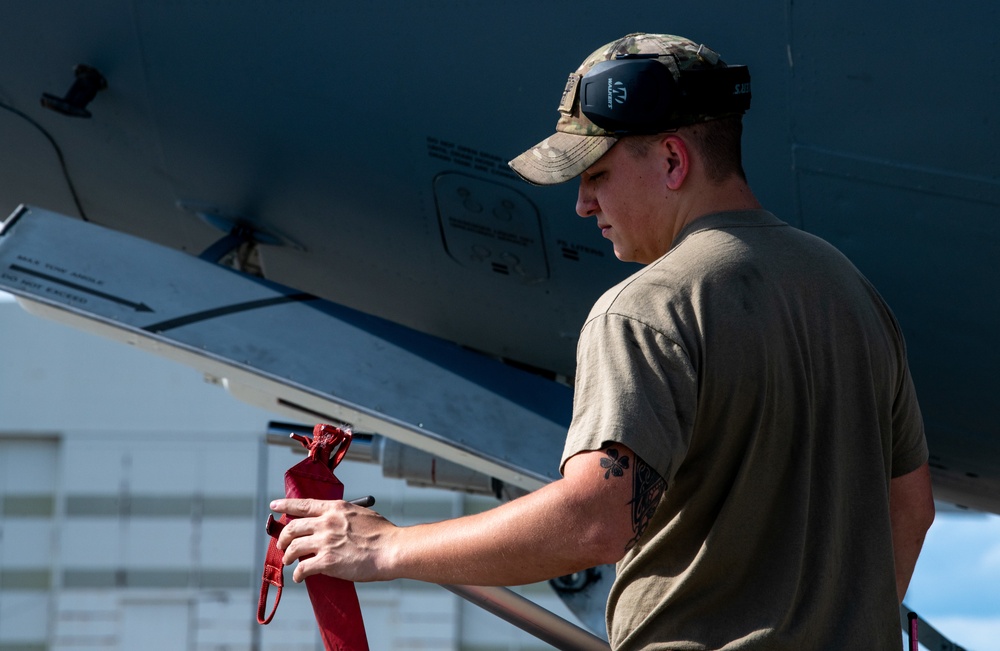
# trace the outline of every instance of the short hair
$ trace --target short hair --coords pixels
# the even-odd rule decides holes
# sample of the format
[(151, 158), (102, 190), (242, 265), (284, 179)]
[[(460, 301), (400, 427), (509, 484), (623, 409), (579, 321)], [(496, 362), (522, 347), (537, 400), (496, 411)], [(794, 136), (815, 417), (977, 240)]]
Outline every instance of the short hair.
[[(690, 137), (693, 147), (697, 149), (704, 164), (707, 176), (712, 182), (719, 183), (734, 174), (746, 182), (746, 176), (742, 163), (742, 115), (735, 115), (690, 125), (682, 128)], [(659, 139), (663, 134), (626, 136), (619, 141), (636, 157), (641, 158), (647, 155), (653, 143)]]

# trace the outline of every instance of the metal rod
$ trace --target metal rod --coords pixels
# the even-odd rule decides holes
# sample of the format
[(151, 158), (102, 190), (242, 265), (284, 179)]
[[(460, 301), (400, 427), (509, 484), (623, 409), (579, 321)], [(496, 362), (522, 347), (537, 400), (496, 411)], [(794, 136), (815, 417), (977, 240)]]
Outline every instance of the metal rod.
[(611, 651), (607, 642), (587, 631), (506, 588), (498, 587), (451, 585), (441, 585), (446, 589), (525, 631), (561, 651)]

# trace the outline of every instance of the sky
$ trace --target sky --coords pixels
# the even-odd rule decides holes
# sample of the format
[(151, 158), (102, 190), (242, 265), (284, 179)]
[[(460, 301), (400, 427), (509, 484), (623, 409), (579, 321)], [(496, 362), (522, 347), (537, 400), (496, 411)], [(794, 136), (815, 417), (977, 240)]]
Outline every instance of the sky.
[(1000, 648), (1000, 515), (939, 513), (928, 534), (905, 600), (906, 604), (953, 642), (970, 651), (995, 651)]
[[(1000, 647), (1000, 516), (969, 512), (940, 512), (928, 534), (904, 603), (949, 639), (969, 651), (997, 651)], [(14, 300), (10, 295), (0, 292), (0, 302)]]

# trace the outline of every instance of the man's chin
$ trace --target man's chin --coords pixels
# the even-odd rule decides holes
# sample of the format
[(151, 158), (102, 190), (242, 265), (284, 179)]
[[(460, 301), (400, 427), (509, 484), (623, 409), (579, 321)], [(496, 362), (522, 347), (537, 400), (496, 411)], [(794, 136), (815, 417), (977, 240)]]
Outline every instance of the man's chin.
[(619, 261), (640, 264), (647, 264), (652, 261), (646, 261), (639, 259), (640, 256), (635, 252), (623, 252), (616, 246), (614, 249), (614, 255)]

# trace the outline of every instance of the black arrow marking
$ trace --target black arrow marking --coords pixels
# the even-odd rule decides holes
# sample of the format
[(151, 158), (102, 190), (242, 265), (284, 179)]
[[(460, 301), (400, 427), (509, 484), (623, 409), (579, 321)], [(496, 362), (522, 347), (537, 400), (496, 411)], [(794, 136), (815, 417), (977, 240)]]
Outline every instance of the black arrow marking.
[(18, 265), (11, 265), (10, 268), (13, 271), (24, 273), (35, 277), (62, 285), (73, 289), (79, 291), (120, 304), (133, 309), (138, 312), (154, 312), (151, 308), (143, 303), (137, 303), (109, 294), (95, 290), (89, 287), (68, 281), (60, 278)]
[(292, 294), (228, 305), (203, 311), (164, 321), (144, 327), (143, 330), (154, 333), (159, 333), (176, 328), (215, 318), (276, 305), (297, 302), (305, 302), (319, 300), (316, 296), (306, 293)]

